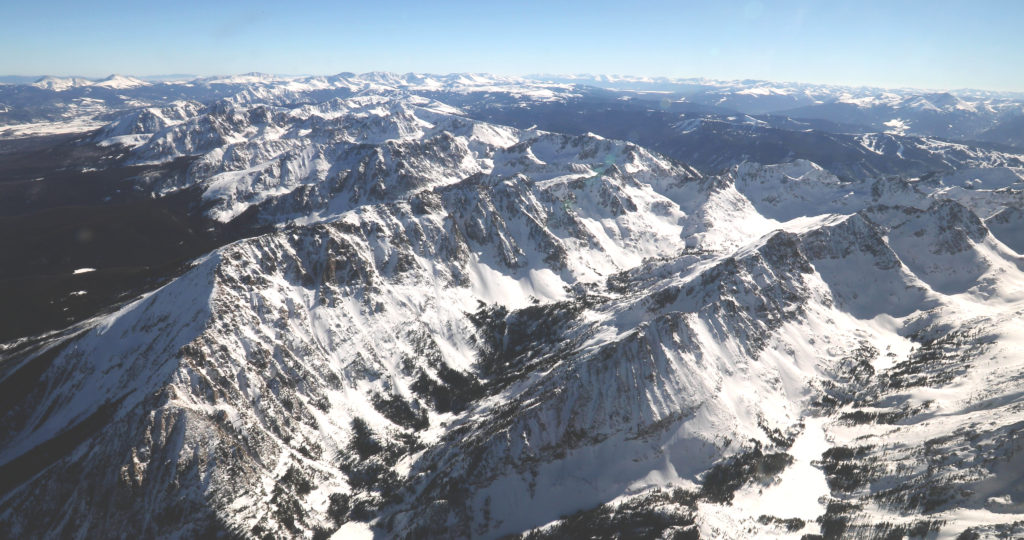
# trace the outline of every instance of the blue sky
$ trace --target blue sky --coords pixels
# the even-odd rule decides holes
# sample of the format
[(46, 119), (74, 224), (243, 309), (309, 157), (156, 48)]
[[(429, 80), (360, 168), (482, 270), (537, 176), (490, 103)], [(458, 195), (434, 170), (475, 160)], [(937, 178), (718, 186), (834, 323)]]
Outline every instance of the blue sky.
[(437, 1), (312, 2), (216, 1), (201, 2), (0, 0), (0, 74), (105, 76), (112, 73), (146, 75), (181, 73), (204, 75), (257, 71), (286, 74), (329, 74), (345, 71), (487, 72), (501, 74), (578, 73), (760, 79), (865, 85), (1024, 90), (1024, 1), (837, 1), (783, 1), (753, 0), (708, 2), (662, 1)]

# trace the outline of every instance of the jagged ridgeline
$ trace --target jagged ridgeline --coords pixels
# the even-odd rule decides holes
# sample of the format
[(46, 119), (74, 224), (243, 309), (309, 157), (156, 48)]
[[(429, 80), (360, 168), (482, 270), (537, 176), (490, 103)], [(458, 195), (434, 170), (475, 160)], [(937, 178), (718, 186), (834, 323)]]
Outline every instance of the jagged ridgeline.
[[(39, 106), (18, 108), (39, 127), (62, 91), (103, 101), (104, 111), (74, 109), (93, 131), (54, 138), (18, 139), (0, 159), (11, 180), (4, 185), (33, 211), (4, 203), (2, 218), (47, 238), (42, 218), (75, 201), (85, 217), (118, 215), (90, 241), (112, 257), (133, 238), (109, 234), (146, 217), (158, 249), (113, 265), (80, 263), (75, 252), (53, 264), (44, 249), (2, 267), (7, 285), (50, 263), (67, 274), (37, 283), (72, 288), (78, 314), (0, 344), (0, 535), (5, 537), (478, 538), (952, 538), (1015, 537), (1024, 534), (1020, 377), (1023, 361), (1022, 155), (1013, 147), (934, 138), (976, 135), (1002, 122), (998, 99), (961, 130), (933, 134), (924, 119), (886, 134), (884, 110), (945, 116), (966, 107), (941, 95), (880, 97), (862, 112), (861, 133), (753, 109), (811, 107), (798, 97), (748, 103), (732, 88), (733, 107), (754, 107), (739, 117), (695, 98), (668, 104), (578, 84), (462, 76), (341, 75), (327, 78), (280, 79), (255, 75), (179, 85), (44, 81), (22, 93), (39, 95)], [(147, 106), (106, 95), (109, 86)], [(704, 106), (697, 121), (681, 105)], [(49, 155), (63, 172), (36, 163)]]

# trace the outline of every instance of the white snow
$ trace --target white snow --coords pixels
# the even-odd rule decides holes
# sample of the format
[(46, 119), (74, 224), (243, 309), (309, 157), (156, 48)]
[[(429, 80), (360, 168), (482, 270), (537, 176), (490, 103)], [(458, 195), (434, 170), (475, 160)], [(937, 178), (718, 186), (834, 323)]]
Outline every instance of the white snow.
[(895, 118), (884, 123), (887, 129), (886, 128), (886, 133), (891, 133), (897, 135), (904, 135), (910, 128), (909, 124), (905, 121), (899, 118)]
[(0, 139), (11, 139), (35, 136), (86, 132), (102, 127), (107, 122), (85, 117), (79, 117), (61, 121), (0, 125)]
[(373, 540), (376, 536), (373, 530), (368, 524), (360, 522), (350, 521), (344, 524), (331, 536), (332, 540)]
[[(831, 494), (823, 471), (811, 463), (821, 459), (822, 454), (830, 447), (823, 428), (826, 418), (804, 418), (805, 428), (788, 452), (795, 460), (780, 476), (778, 482), (764, 488), (749, 486), (736, 493), (733, 504), (739, 510), (754, 518), (764, 514), (786, 519), (794, 517), (810, 522), (825, 512), (824, 498)], [(804, 529), (802, 533), (815, 532)]]

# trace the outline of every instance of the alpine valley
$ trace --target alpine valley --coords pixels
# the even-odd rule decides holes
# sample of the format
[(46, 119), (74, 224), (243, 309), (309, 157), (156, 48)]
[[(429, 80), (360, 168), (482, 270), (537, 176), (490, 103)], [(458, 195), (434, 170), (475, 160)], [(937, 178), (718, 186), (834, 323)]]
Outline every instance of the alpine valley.
[(1024, 528), (1024, 95), (966, 90), (945, 92), (700, 79), (344, 73), (326, 77), (241, 76), (155, 82), (120, 76), (100, 80), (52, 78), (0, 86), (0, 534), (4, 538), (1021, 538)]

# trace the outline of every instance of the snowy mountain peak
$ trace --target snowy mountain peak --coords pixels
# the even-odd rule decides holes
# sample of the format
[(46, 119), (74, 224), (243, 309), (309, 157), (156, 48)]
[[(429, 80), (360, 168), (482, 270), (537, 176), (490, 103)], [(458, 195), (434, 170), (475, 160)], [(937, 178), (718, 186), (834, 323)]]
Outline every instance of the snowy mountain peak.
[(94, 83), (93, 86), (114, 89), (125, 89), (136, 88), (142, 86), (147, 86), (151, 84), (136, 78), (121, 76), (122, 75), (113, 74), (105, 78)]
[(44, 76), (31, 84), (38, 88), (60, 92), (73, 88), (93, 85), (93, 81), (84, 78), (74, 77), (64, 77)]

